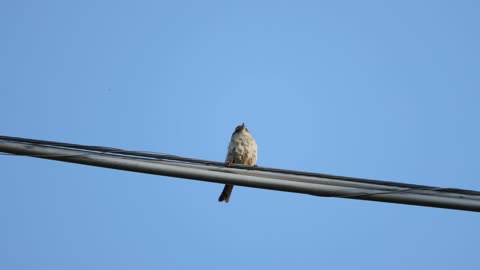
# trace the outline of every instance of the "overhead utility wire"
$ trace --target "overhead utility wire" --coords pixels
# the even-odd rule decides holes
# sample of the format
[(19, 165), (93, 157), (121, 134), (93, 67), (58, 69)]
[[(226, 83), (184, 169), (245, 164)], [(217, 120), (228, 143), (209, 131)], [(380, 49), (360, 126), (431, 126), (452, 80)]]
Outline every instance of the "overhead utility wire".
[[(167, 154), (157, 153), (153, 152), (125, 150), (111, 147), (84, 145), (50, 141), (44, 140), (30, 139), (17, 137), (3, 136), (0, 135), (0, 140), (4, 140), (8, 141), (43, 145), (54, 146), (70, 149), (76, 149), (93, 151), (97, 152), (132, 156), (162, 160), (166, 160), (179, 161), (187, 163), (212, 165), (225, 167), (225, 163), (221, 162), (190, 158)], [(296, 175), (319, 177), (325, 177), (340, 180), (350, 180), (358, 182), (371, 183), (375, 184), (382, 183), (388, 185), (400, 186), (410, 188), (432, 188), (428, 186), (402, 183), (397, 182), (374, 180), (362, 178), (349, 177), (318, 173), (289, 170), (264, 167), (255, 167), (253, 168), (249, 166), (237, 164), (231, 164), (230, 167), (237, 168), (254, 169), (258, 171), (262, 171), (275, 172)], [(470, 192), (469, 190), (465, 190), (448, 188), (443, 188), (441, 189), (453, 191), (456, 190), (462, 192)], [(480, 192), (473, 191), (476, 193), (480, 194)]]
[(251, 187), (302, 193), (321, 196), (368, 200), (427, 206), (472, 211), (480, 211), (480, 192), (471, 190), (443, 188), (409, 184), (321, 174), (261, 167), (249, 167), (238, 165), (227, 168), (224, 163), (149, 152), (130, 151), (114, 148), (73, 144), (5, 136), (0, 136), (0, 152), (83, 164), (145, 173), (192, 179), (218, 183), (225, 183)]

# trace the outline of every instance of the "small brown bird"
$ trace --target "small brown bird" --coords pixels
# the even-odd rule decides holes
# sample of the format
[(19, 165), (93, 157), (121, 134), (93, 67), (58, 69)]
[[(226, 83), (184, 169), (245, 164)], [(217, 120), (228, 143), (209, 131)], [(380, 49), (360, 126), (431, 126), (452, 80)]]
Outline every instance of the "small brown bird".
[[(240, 164), (253, 166), (256, 165), (257, 157), (257, 145), (254, 139), (249, 132), (245, 124), (243, 124), (236, 127), (229, 144), (228, 149), (226, 160), (227, 166), (231, 164)], [(220, 202), (224, 201), (228, 203), (234, 186), (227, 184), (224, 188), (218, 200)]]

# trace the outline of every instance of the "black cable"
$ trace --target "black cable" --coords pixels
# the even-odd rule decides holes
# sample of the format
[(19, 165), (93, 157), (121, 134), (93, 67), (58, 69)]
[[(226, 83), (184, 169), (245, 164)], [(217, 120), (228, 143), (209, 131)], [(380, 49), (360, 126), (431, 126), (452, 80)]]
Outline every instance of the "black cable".
[[(192, 158), (182, 157), (174, 155), (151, 152), (123, 150), (123, 149), (99, 146), (84, 145), (51, 141), (5, 136), (0, 136), (0, 140), (53, 147), (65, 149), (73, 149), (85, 151), (85, 154), (79, 154), (79, 156), (101, 153), (112, 154), (118, 156), (131, 156), (147, 160), (158, 160), (173, 161), (192, 164), (212, 165), (214, 166), (225, 167), (227, 163)], [(480, 195), (480, 191), (469, 190), (453, 188), (441, 188), (422, 185), (410, 184), (396, 182), (376, 180), (332, 175), (328, 174), (306, 172), (265, 167), (255, 166), (249, 166), (237, 164), (232, 164), (228, 167), (268, 172), (323, 178), (379, 185), (383, 185), (395, 187), (402, 187), (406, 190), (434, 190), (467, 195)], [(48, 157), (48, 155), (40, 155), (37, 157)], [(361, 196), (370, 196), (376, 194), (366, 194)], [(401, 192), (399, 191), (391, 191), (394, 192)]]

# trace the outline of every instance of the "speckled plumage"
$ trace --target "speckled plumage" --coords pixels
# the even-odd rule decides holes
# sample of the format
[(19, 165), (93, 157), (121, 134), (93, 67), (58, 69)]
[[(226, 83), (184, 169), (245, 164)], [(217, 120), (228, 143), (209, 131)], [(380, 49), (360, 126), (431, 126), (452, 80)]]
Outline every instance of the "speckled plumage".
[[(231, 138), (228, 148), (227, 156), (225, 162), (229, 164), (240, 164), (253, 166), (256, 165), (257, 157), (257, 145), (254, 139), (249, 132), (246, 126), (243, 124), (238, 126), (237, 126)], [(225, 186), (218, 200), (221, 202), (223, 201), (228, 202), (234, 185), (225, 185)]]

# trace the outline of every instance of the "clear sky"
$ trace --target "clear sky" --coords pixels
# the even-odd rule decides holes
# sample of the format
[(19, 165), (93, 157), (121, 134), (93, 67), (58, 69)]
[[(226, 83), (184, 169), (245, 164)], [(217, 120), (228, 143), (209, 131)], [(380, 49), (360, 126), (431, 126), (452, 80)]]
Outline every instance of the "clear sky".
[[(480, 190), (479, 156), (480, 74), (480, 1), (67, 1), (4, 1), (0, 1), (0, 47), (1, 135), (152, 151), (223, 162), (230, 136), (235, 126), (245, 121), (259, 145), (258, 165), (264, 166), (402, 182)], [(480, 214), (468, 212), (353, 200), (326, 198), (240, 187), (235, 188), (229, 205), (216, 202), (223, 185), (120, 171), (38, 159), (2, 155), (0, 159), (0, 269), (432, 269), (479, 269)]]

